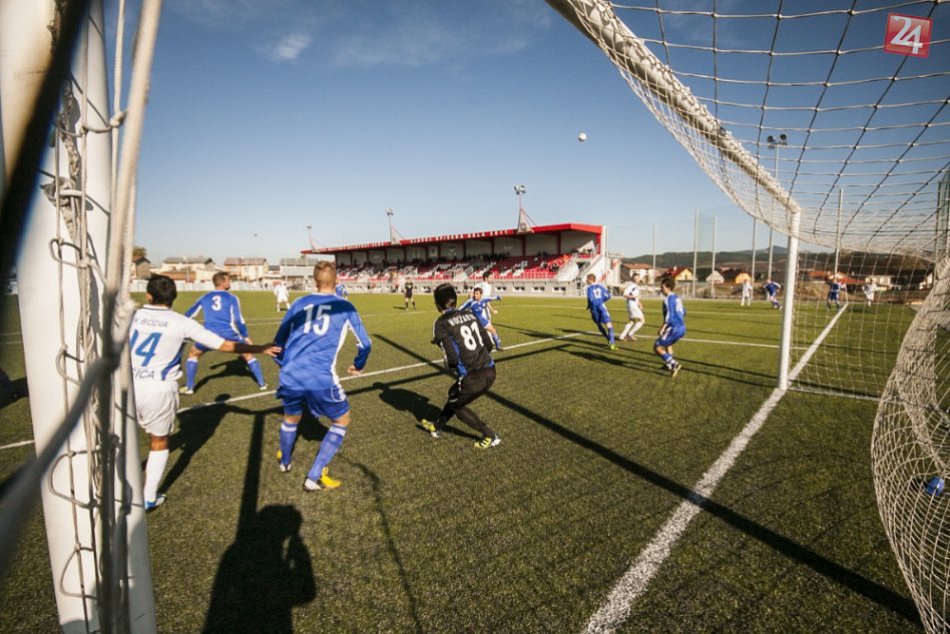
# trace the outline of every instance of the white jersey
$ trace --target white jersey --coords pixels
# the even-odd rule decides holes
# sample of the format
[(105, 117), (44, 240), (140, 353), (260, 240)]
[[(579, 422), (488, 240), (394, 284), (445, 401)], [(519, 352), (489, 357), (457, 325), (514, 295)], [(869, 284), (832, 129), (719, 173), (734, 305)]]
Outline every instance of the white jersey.
[(626, 298), (628, 309), (635, 308), (639, 308), (640, 290), (639, 286), (635, 282), (630, 282), (623, 292), (623, 297)]
[(289, 293), (285, 285), (280, 284), (275, 287), (274, 292), (277, 301), (282, 303), (289, 301)]
[(187, 338), (213, 350), (219, 349), (224, 342), (223, 338), (206, 329), (197, 322), (164, 306), (146, 305), (138, 310), (134, 315), (129, 337), (133, 377), (137, 388), (160, 383), (171, 383), (176, 384), (181, 374), (180, 368), (183, 345)]
[(748, 280), (742, 283), (741, 290), (743, 297), (751, 297), (753, 293), (753, 286)]
[(482, 289), (482, 298), (491, 300), (492, 295), (492, 284), (486, 281), (483, 281), (476, 286)]

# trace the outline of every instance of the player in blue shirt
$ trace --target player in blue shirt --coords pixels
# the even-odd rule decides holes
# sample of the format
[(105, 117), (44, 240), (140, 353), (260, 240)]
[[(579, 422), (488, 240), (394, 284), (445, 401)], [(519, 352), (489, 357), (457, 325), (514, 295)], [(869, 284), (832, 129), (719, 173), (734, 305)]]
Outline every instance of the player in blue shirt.
[(765, 291), (773, 309), (780, 309), (781, 305), (778, 299), (778, 294), (781, 290), (781, 285), (768, 278), (763, 286)]
[[(247, 327), (242, 315), (238, 298), (229, 292), (231, 285), (230, 275), (225, 272), (216, 272), (212, 279), (215, 290), (203, 295), (186, 311), (185, 316), (194, 319), (203, 311), (204, 327), (229, 341), (253, 344), (248, 335)], [(186, 385), (179, 389), (183, 394), (193, 394), (198, 367), (198, 358), (209, 349), (196, 341), (191, 349), (186, 365)], [(252, 354), (242, 354), (261, 391), (267, 389), (260, 364)]]
[(675, 287), (675, 279), (667, 277), (661, 281), (661, 292), (663, 296), (663, 310), (664, 322), (658, 333), (658, 338), (653, 346), (657, 355), (663, 359), (665, 367), (670, 373), (671, 377), (675, 377), (681, 369), (681, 365), (673, 359), (673, 345), (686, 334), (685, 320), (685, 309), (681, 300), (673, 291)]
[(285, 316), (275, 338), (283, 350), (276, 358), (281, 367), (277, 397), (283, 400), (284, 418), (280, 428), (278, 457), (280, 472), (291, 471), (291, 458), (300, 420), (306, 406), (315, 416), (327, 416), (332, 423), (323, 440), (303, 485), (305, 492), (337, 488), (341, 482), (328, 476), (328, 465), (342, 443), (351, 420), (350, 407), (336, 371), (337, 356), (348, 332), (353, 332), (357, 340), (358, 353), (347, 371), (351, 377), (361, 374), (371, 350), (371, 341), (354, 306), (334, 293), (336, 282), (336, 267), (332, 262), (321, 261), (313, 268), (317, 291), (295, 301)]
[(342, 282), (335, 285), (334, 294), (344, 299), (348, 298), (348, 292), (344, 284)]
[(608, 289), (603, 285), (595, 282), (597, 277), (593, 274), (588, 274), (586, 279), (589, 285), (586, 290), (587, 300), (587, 309), (590, 311), (592, 319), (608, 342), (610, 349), (616, 349), (614, 331), (609, 313), (604, 303), (610, 299), (611, 295)]
[(832, 278), (826, 300), (826, 308), (830, 310), (832, 301), (840, 311), (841, 305), (839, 299), (839, 294), (845, 287), (837, 281), (837, 277)]
[(459, 309), (460, 310), (467, 308), (471, 309), (481, 324), (490, 335), (494, 343), (497, 350), (503, 350), (500, 338), (496, 330), (491, 323), (491, 310), (489, 302), (494, 301), (501, 301), (501, 296), (489, 297), (484, 297), (482, 286), (475, 286), (472, 291), (472, 297), (465, 302)]

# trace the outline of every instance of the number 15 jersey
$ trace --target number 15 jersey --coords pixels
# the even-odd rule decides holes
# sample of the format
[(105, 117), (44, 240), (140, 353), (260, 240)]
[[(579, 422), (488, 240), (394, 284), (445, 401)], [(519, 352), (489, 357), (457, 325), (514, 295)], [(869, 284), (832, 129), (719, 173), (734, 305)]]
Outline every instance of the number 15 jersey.
[(358, 351), (353, 363), (358, 371), (364, 368), (371, 349), (371, 341), (353, 304), (333, 294), (314, 293), (298, 299), (291, 306), (284, 318), (275, 338), (274, 344), (284, 349), (276, 358), (280, 366), (280, 386), (295, 390), (324, 389), (340, 385), (335, 368), (338, 354), (343, 345), (348, 331), (352, 331), (356, 337)]
[(470, 309), (446, 311), (436, 319), (433, 326), (433, 341), (442, 348), (447, 365), (450, 370), (457, 372), (459, 376), (494, 366), (494, 362), (490, 354), (492, 343), (490, 336)]

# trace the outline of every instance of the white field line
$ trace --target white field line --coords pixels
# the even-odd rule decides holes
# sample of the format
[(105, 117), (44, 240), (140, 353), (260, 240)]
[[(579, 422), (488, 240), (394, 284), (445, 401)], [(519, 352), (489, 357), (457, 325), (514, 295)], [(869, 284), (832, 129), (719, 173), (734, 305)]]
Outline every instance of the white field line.
[(0, 450), (9, 449), (27, 445), (33, 444), (34, 440), (25, 440), (27, 441), (22, 441), (2, 446), (0, 446)]
[[(434, 363), (441, 363), (443, 359), (439, 358), (428, 361), (363, 373), (357, 376), (347, 376), (339, 378), (341, 382), (358, 379), (366, 378), (428, 366)], [(210, 402), (179, 409), (178, 414), (185, 412), (252, 399), (275, 394), (276, 390), (270, 390), (233, 398), (227, 400)], [(559, 340), (571, 338), (587, 334), (595, 334), (586, 332), (578, 332), (559, 336), (534, 340), (505, 347), (505, 350), (509, 350)]]
[[(632, 565), (614, 586), (603, 605), (596, 611), (587, 624), (585, 631), (598, 633), (613, 632), (622, 626), (627, 619), (632, 605), (646, 590), (662, 565), (669, 556), (672, 548), (684, 532), (691, 521), (702, 509), (703, 500), (710, 498), (720, 482), (733, 465), (784, 395), (786, 391), (776, 388), (757, 412), (716, 461), (694, 486), (689, 497), (681, 503), (672, 516), (639, 555)], [(839, 311), (811, 345), (790, 373), (790, 381), (794, 380), (817, 350), (844, 311)]]

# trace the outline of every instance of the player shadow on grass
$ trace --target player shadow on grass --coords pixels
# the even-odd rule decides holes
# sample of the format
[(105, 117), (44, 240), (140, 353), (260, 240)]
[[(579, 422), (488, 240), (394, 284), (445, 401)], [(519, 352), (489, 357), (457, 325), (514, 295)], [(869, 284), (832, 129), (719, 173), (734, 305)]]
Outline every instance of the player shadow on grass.
[[(379, 396), (382, 401), (394, 409), (411, 413), (416, 421), (418, 429), (422, 430), (421, 420), (436, 421), (441, 412), (441, 408), (431, 403), (427, 397), (412, 391), (399, 388), (394, 388), (380, 382), (375, 382), (372, 387), (379, 390)], [(446, 426), (443, 431), (447, 434), (455, 435), (480, 440), (480, 436), (463, 431), (452, 426)]]
[(213, 374), (206, 374), (196, 381), (194, 388), (196, 392), (203, 386), (213, 380), (226, 377), (246, 377), (256, 384), (256, 380), (247, 365), (246, 361), (240, 356), (230, 355), (227, 359), (213, 365), (209, 365), (209, 370), (221, 370)]
[[(178, 430), (168, 438), (170, 456), (178, 452), (176, 462), (165, 475), (160, 490), (167, 492), (188, 467), (195, 454), (208, 442), (227, 413), (229, 408), (223, 406), (214, 406), (182, 411), (178, 416)], [(230, 395), (222, 395), (225, 401)]]
[[(568, 353), (592, 361), (627, 367), (633, 370), (641, 370), (650, 373), (667, 373), (658, 357), (653, 353), (652, 346), (644, 346), (637, 349), (632, 349), (622, 346), (616, 351), (605, 352), (603, 343), (593, 343), (579, 339), (571, 342), (571, 347), (582, 346), (593, 347), (596, 352), (567, 349)], [(710, 363), (676, 354), (676, 358), (683, 366), (684, 371), (695, 374), (703, 374), (721, 379), (758, 387), (774, 387), (774, 375), (718, 364)], [(634, 343), (634, 348), (639, 345)]]
[(26, 377), (15, 380), (11, 380), (12, 391), (7, 391), (0, 385), (0, 409), (4, 408), (23, 398), (29, 397)]
[(268, 505), (259, 510), (252, 518), (242, 524), (235, 540), (224, 553), (215, 578), (210, 604), (203, 632), (266, 632), (280, 634), (293, 632), (292, 608), (312, 601), (316, 596), (316, 585), (310, 554), (300, 534), (303, 518), (299, 510), (289, 505)]

